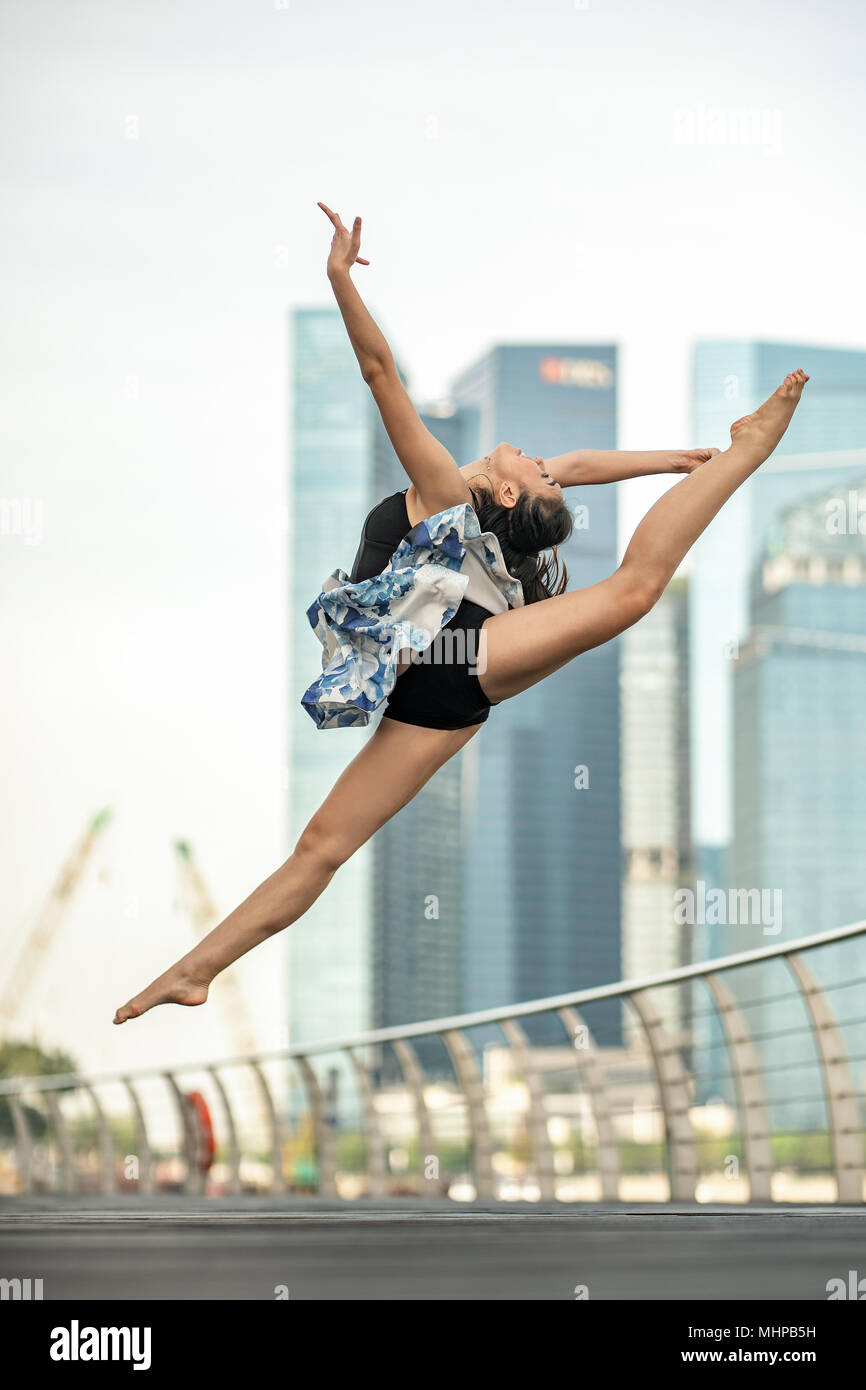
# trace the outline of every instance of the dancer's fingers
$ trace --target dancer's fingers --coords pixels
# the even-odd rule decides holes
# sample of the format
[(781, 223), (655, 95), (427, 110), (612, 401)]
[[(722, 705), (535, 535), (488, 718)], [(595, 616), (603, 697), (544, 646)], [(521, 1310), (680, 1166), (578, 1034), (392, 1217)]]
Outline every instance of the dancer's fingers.
[[(317, 205), (325, 212), (335, 229), (335, 245), (337, 236), (342, 233), (350, 237), (350, 244), (353, 251), (357, 252), (360, 246), (361, 218), (357, 217), (354, 222), (351, 235), (342, 222), (340, 216), (321, 201), (317, 201)], [(355, 254), (354, 259), (357, 264), (370, 265), (370, 261)]]
[(360, 264), (369, 265), (369, 261), (357, 255), (360, 245), (362, 222), (362, 218), (359, 216), (355, 218), (351, 238), (351, 248), (354, 254), (355, 261)]
[(316, 203), (327, 215), (336, 229), (341, 230), (346, 230), (343, 225), (339, 215), (331, 210), (322, 202)]

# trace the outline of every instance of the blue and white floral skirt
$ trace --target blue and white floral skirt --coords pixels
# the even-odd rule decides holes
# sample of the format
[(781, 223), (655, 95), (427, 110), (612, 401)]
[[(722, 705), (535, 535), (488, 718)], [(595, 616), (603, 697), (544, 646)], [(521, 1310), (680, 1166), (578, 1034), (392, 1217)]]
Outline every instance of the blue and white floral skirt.
[(522, 585), (507, 570), (498, 539), (490, 532), (482, 532), (476, 513), (469, 504), (461, 504), (431, 516), (410, 530), (381, 574), (352, 584), (341, 568), (331, 573), (306, 615), (322, 646), (322, 674), (305, 692), (300, 702), (320, 729), (366, 725), (395, 687), (401, 651), (424, 652), (444, 625), (453, 618), (466, 593), (472, 567), (480, 564), (501, 599), (502, 610), (523, 605)]

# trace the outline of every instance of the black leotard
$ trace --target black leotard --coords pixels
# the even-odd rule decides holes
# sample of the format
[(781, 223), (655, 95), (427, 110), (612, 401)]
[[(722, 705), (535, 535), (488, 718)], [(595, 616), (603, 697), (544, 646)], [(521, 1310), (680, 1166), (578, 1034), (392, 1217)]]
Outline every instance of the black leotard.
[(376, 505), (367, 516), (362, 529), (361, 539), (350, 576), (350, 582), (354, 583), (373, 577), (383, 571), (402, 540), (411, 528), (406, 502), (406, 490), (392, 494)]
[[(385, 715), (400, 722), (427, 727), (452, 730), (470, 726), (487, 720), (491, 705), (470, 662), (453, 660), (455, 646), (441, 636), (448, 629), (478, 632), (491, 611), (464, 599), (454, 616), (441, 630), (430, 646), (430, 660), (412, 662), (398, 678), (394, 689), (386, 702)], [(380, 574), (411, 527), (406, 504), (406, 490), (388, 496), (370, 511), (364, 523), (361, 539), (350, 577), (352, 583)]]

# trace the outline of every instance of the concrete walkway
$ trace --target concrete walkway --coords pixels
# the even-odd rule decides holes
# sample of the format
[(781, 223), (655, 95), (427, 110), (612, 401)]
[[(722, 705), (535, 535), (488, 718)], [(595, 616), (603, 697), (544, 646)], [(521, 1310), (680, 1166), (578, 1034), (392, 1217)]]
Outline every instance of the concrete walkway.
[(292, 1300), (573, 1300), (580, 1285), (596, 1300), (827, 1300), (826, 1282), (855, 1270), (866, 1279), (866, 1208), (495, 1204), (463, 1205), (406, 1200), (342, 1202), (311, 1198), (160, 1198), (0, 1198), (0, 1277), (43, 1278), (45, 1299), (275, 1299), (275, 1290), (285, 1286)]

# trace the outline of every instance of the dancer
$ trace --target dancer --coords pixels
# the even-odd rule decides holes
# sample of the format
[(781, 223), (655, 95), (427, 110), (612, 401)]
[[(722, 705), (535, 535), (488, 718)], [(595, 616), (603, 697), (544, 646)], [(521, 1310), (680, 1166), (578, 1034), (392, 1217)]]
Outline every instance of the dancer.
[[(381, 707), (380, 723), (306, 826), (287, 861), (177, 963), (115, 1013), (117, 1025), (164, 1003), (202, 1005), (214, 977), (251, 949), (298, 920), (318, 898), (342, 864), (403, 806), (478, 732), (493, 706), (533, 686), (576, 657), (608, 641), (640, 620), (659, 599), (687, 552), (731, 495), (771, 454), (785, 433), (808, 376), (800, 369), (791, 373), (760, 408), (732, 424), (730, 448), (645, 453), (580, 450), (544, 460), (499, 442), (483, 459), (460, 467), (421, 422), (401, 382), (387, 343), (365, 306), (349, 274), (354, 264), (368, 265), (360, 252), (361, 218), (348, 231), (336, 213), (319, 203), (335, 229), (326, 270), (364, 379), (369, 387), (410, 485), (375, 507), (366, 520), (352, 575), (334, 570), (307, 615), (322, 644), (322, 674), (303, 695), (303, 705), (320, 729), (367, 723)], [(618, 568), (608, 579), (569, 593), (555, 550), (572, 528), (562, 489), (660, 472), (688, 474), (657, 501), (638, 526)]]

